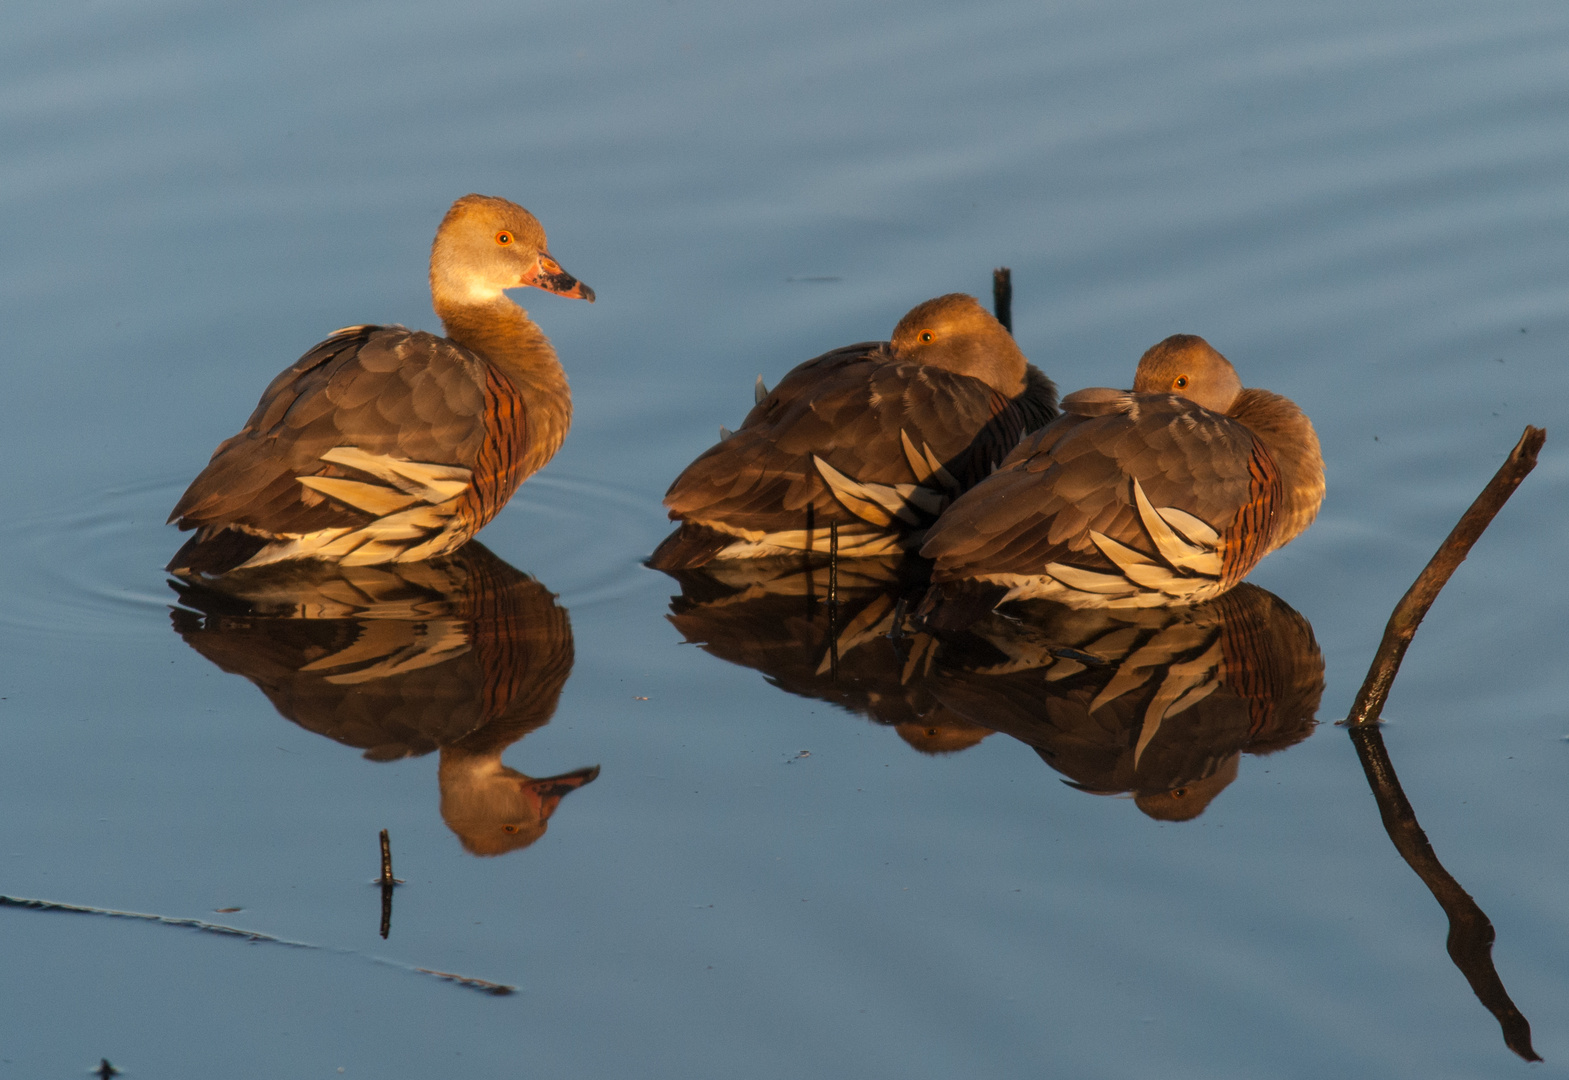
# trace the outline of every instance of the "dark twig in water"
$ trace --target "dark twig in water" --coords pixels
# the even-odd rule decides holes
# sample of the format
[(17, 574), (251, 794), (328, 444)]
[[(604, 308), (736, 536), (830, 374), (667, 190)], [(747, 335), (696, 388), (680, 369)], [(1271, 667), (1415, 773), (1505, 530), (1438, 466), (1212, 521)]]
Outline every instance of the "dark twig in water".
[(1366, 678), (1344, 723), (1354, 726), (1378, 723), (1392, 684), (1416, 630), (1442, 588), (1515, 489), (1534, 468), (1546, 434), (1544, 430), (1528, 426), (1509, 457), (1460, 520), (1393, 611)]
[(92, 915), (110, 918), (142, 921), (167, 926), (185, 928), (227, 937), (238, 937), (248, 942), (274, 944), (296, 949), (319, 951), (354, 956), (388, 967), (430, 975), (496, 996), (503, 996), (515, 992), (516, 988), (508, 985), (436, 971), (339, 948), (333, 948), (275, 937), (267, 934), (191, 919), (67, 904), (59, 902), (0, 895), (0, 907), (11, 907), (30, 910)]
[(1463, 516), (1396, 607), (1387, 624), (1382, 641), (1345, 723), (1381, 813), (1383, 824), (1396, 849), (1433, 894), (1449, 920), (1448, 953), (1482, 1003), (1499, 1022), (1507, 1047), (1528, 1061), (1540, 1060), (1531, 1044), (1529, 1023), (1510, 999), (1490, 955), (1496, 932), (1484, 912), (1440, 863), (1403, 792), (1379, 730), (1381, 712), (1406, 651), (1420, 623), (1445, 584), (1518, 485), (1533, 468), (1546, 436), (1543, 430), (1528, 426), (1506, 461)]
[(1011, 304), (1012, 298), (1011, 269), (1007, 267), (1001, 267), (994, 270), (993, 277), (993, 289), (994, 311), (996, 319), (1012, 334)]
[(829, 623), (828, 628), (831, 679), (837, 681), (839, 661), (837, 634), (838, 599), (837, 592), (838, 524), (834, 521), (830, 523), (830, 548), (828, 598), (827, 602)]
[(100, 1066), (94, 1071), (94, 1075), (98, 1076), (102, 1080), (107, 1080), (114, 1076), (120, 1075), (120, 1070), (116, 1069), (106, 1058), (101, 1058)]
[(187, 928), (218, 935), (237, 937), (250, 942), (263, 942), (304, 949), (320, 948), (309, 944), (275, 937), (266, 934), (188, 918), (176, 918), (150, 914), (67, 904), (53, 901), (12, 897), (0, 895), (0, 907), (12, 907), (34, 910), (97, 915), (106, 917), (145, 921), (168, 926)]
[(1473, 899), (1443, 867), (1402, 790), (1376, 723), (1352, 727), (1349, 732), (1379, 807), (1385, 829), (1398, 851), (1432, 893), (1450, 920), (1446, 949), (1482, 1004), (1498, 1019), (1506, 1045), (1526, 1061), (1541, 1060), (1532, 1047), (1529, 1022), (1512, 1002), (1493, 964), (1491, 949), (1496, 935), (1492, 923)]
[(380, 831), (381, 872), (378, 882), (381, 892), (381, 915), (380, 936), (384, 939), (389, 938), (393, 891), (402, 881), (393, 877), (389, 835), (388, 830), (384, 829)]
[(508, 996), (516, 991), (515, 987), (437, 970), (413, 966), (411, 970), (462, 986), (466, 988), (478, 990), (492, 996)]
[(831, 522), (830, 529), (830, 539), (829, 586), (828, 603), (835, 606), (838, 602), (837, 595), (838, 522)]
[(389, 834), (388, 830), (382, 829), (379, 835), (381, 873), (377, 883), (385, 887), (391, 887), (401, 882), (393, 877)]

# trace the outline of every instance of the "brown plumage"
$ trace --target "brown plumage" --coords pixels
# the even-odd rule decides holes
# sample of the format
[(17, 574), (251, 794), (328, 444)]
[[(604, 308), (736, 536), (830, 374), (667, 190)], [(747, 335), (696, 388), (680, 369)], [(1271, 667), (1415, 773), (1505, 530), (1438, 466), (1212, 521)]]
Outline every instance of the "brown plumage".
[(1061, 418), (1024, 440), (995, 473), (957, 500), (929, 533), (921, 553), (934, 561), (934, 587), (922, 609), (939, 626), (954, 627), (1001, 601), (1038, 595), (1080, 607), (1130, 607), (1194, 603), (1219, 595), (1240, 581), (1264, 555), (1290, 541), (1312, 522), (1324, 494), (1323, 466), (1316, 435), (1308, 418), (1289, 400), (1263, 390), (1244, 389), (1232, 365), (1201, 338), (1178, 334), (1151, 348), (1140, 361), (1132, 392), (1097, 388), (1068, 395)]
[(431, 297), (448, 337), (392, 326), (354, 326), (335, 332), (272, 381), (242, 431), (220, 445), (171, 513), (170, 521), (197, 532), (167, 567), (182, 574), (215, 574), (287, 560), (310, 559), (361, 565), (422, 560), (452, 551), (493, 518), (522, 481), (555, 455), (571, 422), (571, 401), (565, 375), (547, 338), (503, 290), (527, 285), (592, 301), (593, 291), (564, 272), (548, 253), (544, 230), (528, 211), (503, 199), (470, 194), (454, 203), (438, 229), (430, 261)]
[(826, 701), (879, 724), (892, 726), (906, 743), (922, 753), (951, 753), (975, 745), (996, 731), (1025, 742), (1075, 787), (1099, 793), (1132, 792), (1143, 812), (1165, 820), (1193, 817), (1235, 776), (1241, 754), (1264, 754), (1290, 746), (1310, 734), (1323, 685), (1323, 660), (1309, 624), (1277, 597), (1246, 583), (1205, 604), (1160, 608), (1082, 610), (1046, 601), (1030, 601), (976, 622), (965, 632), (935, 634), (901, 617), (909, 583), (893, 580), (907, 561), (890, 558), (849, 560), (840, 567), (837, 604), (826, 603), (830, 569), (791, 561), (738, 560), (675, 572), (683, 595), (672, 598), (670, 620), (689, 642), (725, 661), (755, 669), (771, 684), (791, 694)]
[(1246, 583), (1205, 604), (1169, 608), (1077, 611), (1052, 602), (1030, 602), (973, 624), (968, 633), (945, 637), (929, 692), (956, 716), (989, 725), (1030, 745), (1075, 788), (1097, 794), (1132, 793), (1141, 812), (1164, 821), (1196, 818), (1216, 795), (1236, 778), (1242, 754), (1263, 755), (1289, 747), (1311, 735), (1324, 683), (1323, 659), (1309, 623), (1273, 594)]
[(970, 296), (952, 293), (920, 304), (901, 319), (890, 342), (858, 344), (833, 351), (794, 368), (770, 393), (763, 392), (740, 428), (695, 460), (672, 485), (665, 499), (671, 518), (684, 524), (654, 551), (649, 564), (661, 569), (700, 565), (709, 561), (829, 549), (830, 525), (838, 524), (841, 556), (894, 553), (918, 543), (926, 527), (956, 495), (988, 474), (1025, 434), (1056, 416), (1056, 389), (1050, 380), (1026, 360), (1006, 330)]
[(848, 560), (837, 570), (837, 602), (826, 604), (831, 570), (822, 564), (803, 568), (800, 560), (732, 560), (671, 572), (682, 585), (682, 595), (671, 599), (670, 621), (686, 640), (722, 660), (759, 671), (774, 686), (797, 696), (826, 701), (880, 725), (892, 727), (906, 743), (923, 753), (952, 753), (979, 743), (991, 731), (950, 714), (934, 699), (929, 678), (937, 642), (929, 634), (900, 634), (907, 584), (898, 578), (909, 562), (900, 556)]
[(502, 751), (551, 720), (575, 657), (569, 614), (539, 582), (507, 565), (476, 541), (445, 557), (426, 562), (360, 566), (297, 561), (215, 579), (173, 581), (182, 605), (170, 613), (174, 627), (189, 645), (226, 672), (242, 675), (256, 684), (283, 716), (310, 731), (362, 750), (370, 760), (388, 761), (440, 751), (441, 816), (470, 852), (489, 856), (526, 846), (542, 835), (562, 796), (597, 777), (597, 765), (538, 779), (503, 765)]

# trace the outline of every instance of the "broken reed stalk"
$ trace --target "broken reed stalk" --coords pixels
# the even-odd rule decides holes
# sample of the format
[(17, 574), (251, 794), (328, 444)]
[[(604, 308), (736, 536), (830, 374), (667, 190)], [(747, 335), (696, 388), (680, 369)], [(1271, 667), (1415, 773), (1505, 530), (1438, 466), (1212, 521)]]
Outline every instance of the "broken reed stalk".
[(1474, 900), (1442, 865), (1401, 788), (1377, 724), (1362, 724), (1348, 730), (1379, 808), (1383, 823), (1398, 852), (1428, 888), (1449, 919), (1446, 950), (1478, 999), (1499, 1022), (1506, 1046), (1528, 1062), (1541, 1060), (1532, 1047), (1529, 1022), (1514, 1004), (1496, 970), (1490, 951), (1496, 937), (1493, 925)]
[(1528, 426), (1505, 462), (1460, 520), (1393, 611), (1370, 669), (1345, 722), (1389, 836), (1400, 855), (1426, 885), (1449, 919), (1446, 949), (1479, 1000), (1499, 1022), (1506, 1046), (1528, 1062), (1540, 1060), (1532, 1047), (1529, 1023), (1510, 999), (1490, 955), (1496, 932), (1486, 914), (1441, 864), (1400, 785), (1379, 729), (1381, 712), (1410, 642), (1436, 597), (1514, 490), (1534, 467), (1545, 438), (1544, 430)]
[(1007, 267), (1000, 267), (993, 271), (993, 297), (995, 318), (1012, 334), (1011, 304), (1012, 298), (1011, 270)]
[(831, 679), (836, 682), (838, 675), (837, 624), (838, 604), (837, 587), (838, 531), (837, 521), (832, 521), (830, 525), (830, 551), (828, 597), (828, 628), (831, 670)]
[(229, 937), (235, 937), (253, 943), (267, 943), (296, 949), (315, 950), (359, 957), (376, 964), (429, 975), (494, 996), (505, 996), (516, 992), (515, 986), (409, 965), (401, 962), (348, 949), (323, 946), (280, 938), (258, 932), (186, 918), (176, 918), (151, 914), (67, 904), (55, 901), (15, 897), (0, 894), (0, 907), (95, 916), (138, 921)]
[(383, 829), (380, 833), (381, 875), (378, 881), (381, 894), (381, 910), (380, 935), (384, 940), (389, 937), (394, 887), (402, 883), (393, 876), (390, 848), (389, 830)]
[(1528, 426), (1508, 458), (1460, 520), (1391, 614), (1378, 649), (1345, 723), (1354, 727), (1378, 723), (1390, 689), (1416, 630), (1447, 581), (1516, 488), (1533, 469), (1546, 436), (1545, 430)]
[(837, 522), (830, 522), (830, 537), (829, 590), (828, 601), (831, 606), (837, 604), (837, 570), (838, 548), (838, 529)]
[(380, 831), (380, 845), (381, 871), (379, 882), (383, 887), (389, 887), (396, 883), (393, 877), (389, 835), (388, 830), (384, 829)]

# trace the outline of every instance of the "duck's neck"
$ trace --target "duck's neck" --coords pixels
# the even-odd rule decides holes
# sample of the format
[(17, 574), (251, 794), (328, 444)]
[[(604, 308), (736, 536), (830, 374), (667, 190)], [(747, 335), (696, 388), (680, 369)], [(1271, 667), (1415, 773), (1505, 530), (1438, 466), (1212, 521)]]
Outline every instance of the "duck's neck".
[(1316, 517), (1325, 492), (1324, 470), (1319, 441), (1311, 422), (1301, 410), (1287, 398), (1262, 390), (1249, 388), (1241, 391), (1228, 414), (1242, 422), (1262, 440), (1274, 459), (1280, 472), (1284, 490), (1284, 503), (1277, 515), (1277, 527), (1269, 551), (1283, 546), (1302, 532)]
[(516, 385), (524, 400), (529, 428), (529, 455), (540, 457), (535, 469), (558, 450), (571, 423), (572, 403), (566, 375), (548, 338), (518, 305), (503, 295), (484, 303), (442, 303), (439, 298), (435, 307), (449, 338), (490, 362)]

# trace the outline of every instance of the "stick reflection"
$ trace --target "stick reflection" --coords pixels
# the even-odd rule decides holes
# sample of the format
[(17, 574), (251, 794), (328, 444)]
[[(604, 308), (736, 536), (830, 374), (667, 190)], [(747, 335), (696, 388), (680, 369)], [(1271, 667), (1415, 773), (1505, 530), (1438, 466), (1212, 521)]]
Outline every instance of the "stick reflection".
[(1506, 1045), (1526, 1061), (1541, 1061), (1532, 1045), (1529, 1023), (1514, 1004), (1496, 971), (1491, 952), (1496, 933), (1490, 920), (1473, 899), (1442, 866), (1401, 787), (1377, 725), (1353, 725), (1348, 730), (1380, 810), (1382, 821), (1395, 847), (1438, 901), (1450, 923), (1445, 948), (1479, 1000), (1499, 1022)]

